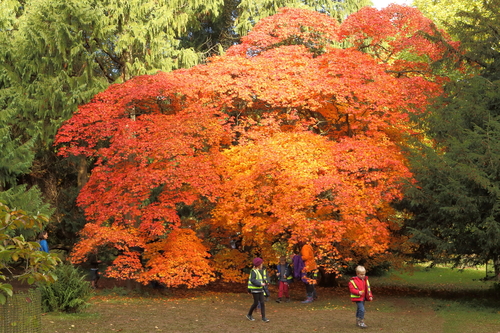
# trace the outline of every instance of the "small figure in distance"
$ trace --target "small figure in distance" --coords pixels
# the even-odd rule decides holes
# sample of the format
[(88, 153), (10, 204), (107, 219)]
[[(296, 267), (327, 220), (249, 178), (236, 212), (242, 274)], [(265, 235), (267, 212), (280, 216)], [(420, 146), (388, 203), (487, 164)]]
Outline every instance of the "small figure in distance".
[(91, 262), (90, 273), (90, 277), (91, 285), (92, 289), (97, 289), (97, 284), (100, 278), (99, 271), (99, 266), (98, 268), (100, 261), (98, 260), (96, 260)]

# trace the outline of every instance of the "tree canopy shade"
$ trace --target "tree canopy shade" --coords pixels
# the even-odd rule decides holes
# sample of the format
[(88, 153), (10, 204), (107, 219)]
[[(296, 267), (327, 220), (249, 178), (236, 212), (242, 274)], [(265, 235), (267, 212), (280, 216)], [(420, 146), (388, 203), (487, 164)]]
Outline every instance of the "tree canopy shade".
[[(190, 69), (137, 77), (122, 84), (111, 86), (84, 106), (59, 130), (56, 141), (60, 154), (93, 156), (97, 162), (89, 180), (77, 199), (89, 220), (72, 255), (74, 261), (82, 261), (93, 251), (103, 247), (114, 248), (116, 259), (108, 274), (145, 282), (154, 280), (172, 286), (182, 284), (177, 278), (178, 270), (186, 272), (186, 262), (192, 266), (191, 278), (181, 282), (191, 287), (206, 283), (217, 274), (228, 280), (241, 280), (240, 270), (251, 256), (258, 253), (270, 261), (277, 257), (273, 245), (308, 240), (316, 245), (323, 262), (334, 259), (344, 263), (353, 258), (384, 253), (392, 243), (391, 231), (399, 228), (390, 205), (393, 200), (401, 198), (401, 180), (412, 177), (399, 147), (403, 134), (412, 131), (407, 112), (420, 112), (430, 98), (440, 93), (442, 78), (432, 73), (428, 65), (429, 59), (446, 50), (419, 37), (419, 30), (430, 30), (431, 22), (423, 17), (418, 10), (404, 6), (392, 6), (380, 11), (368, 7), (351, 16), (340, 25), (327, 15), (302, 9), (284, 8), (277, 14), (261, 20), (239, 45), (232, 46), (225, 55)], [(230, 249), (229, 238), (236, 234), (245, 249)], [(355, 47), (339, 48), (347, 39)], [(376, 22), (379, 29), (375, 30), (365, 21)], [(181, 213), (187, 207), (190, 214)]]

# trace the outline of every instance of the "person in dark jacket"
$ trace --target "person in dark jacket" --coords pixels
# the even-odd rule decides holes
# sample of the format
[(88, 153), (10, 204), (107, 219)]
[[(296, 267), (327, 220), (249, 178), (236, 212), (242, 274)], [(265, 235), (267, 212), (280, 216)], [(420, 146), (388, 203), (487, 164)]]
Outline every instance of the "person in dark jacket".
[(349, 282), (349, 286), (351, 301), (355, 302), (357, 306), (356, 316), (357, 326), (363, 328), (367, 328), (367, 326), (364, 322), (365, 310), (365, 301), (373, 301), (373, 296), (371, 290), (369, 281), (366, 275), (366, 269), (362, 266), (356, 266), (356, 276), (351, 278)]
[(249, 274), (248, 285), (248, 292), (252, 294), (253, 298), (253, 303), (248, 312), (246, 318), (251, 321), (255, 320), (252, 315), (253, 312), (257, 307), (260, 302), (261, 309), (262, 321), (267, 323), (270, 320), (266, 318), (265, 313), (264, 288), (267, 284), (264, 279), (264, 274), (262, 270), (263, 262), (262, 258), (255, 258), (253, 261), (253, 268)]

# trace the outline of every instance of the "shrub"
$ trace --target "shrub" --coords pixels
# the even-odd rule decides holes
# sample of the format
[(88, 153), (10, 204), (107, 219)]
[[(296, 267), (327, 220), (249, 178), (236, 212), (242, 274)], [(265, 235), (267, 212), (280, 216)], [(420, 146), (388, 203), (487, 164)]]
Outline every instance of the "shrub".
[(90, 304), (88, 302), (93, 293), (90, 283), (86, 279), (86, 274), (78, 268), (76, 268), (69, 264), (58, 265), (55, 271), (57, 277), (57, 281), (51, 284), (41, 285), (40, 287), (42, 298), (42, 306), (44, 311), (49, 312), (53, 311), (68, 312), (78, 312), (87, 307)]

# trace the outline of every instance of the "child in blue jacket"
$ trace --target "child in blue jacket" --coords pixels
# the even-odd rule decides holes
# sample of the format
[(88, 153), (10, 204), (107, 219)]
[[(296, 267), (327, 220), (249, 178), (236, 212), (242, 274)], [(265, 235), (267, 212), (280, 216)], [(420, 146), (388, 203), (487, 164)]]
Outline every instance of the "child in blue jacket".
[(293, 281), (293, 273), (292, 268), (290, 264), (286, 262), (286, 257), (281, 255), (279, 264), (277, 266), (277, 273), (279, 290), (278, 295), (276, 302), (280, 303), (283, 296), (286, 298), (286, 302), (290, 302), (289, 289), (289, 283)]

